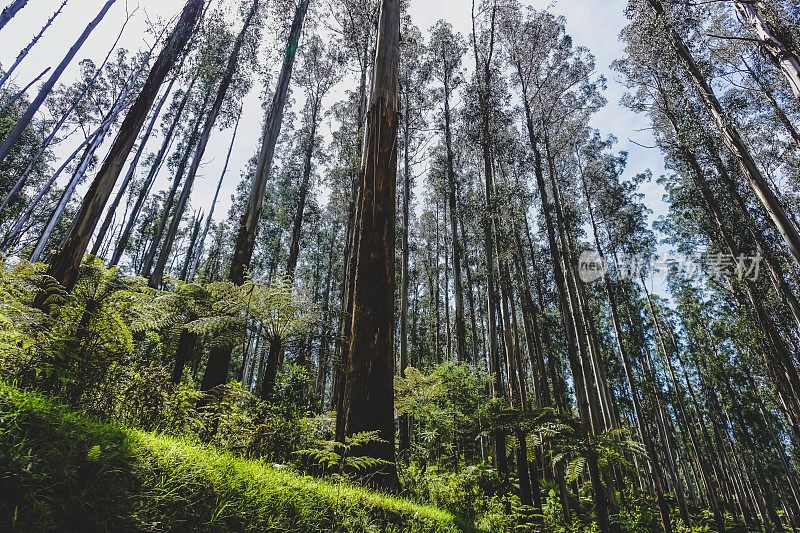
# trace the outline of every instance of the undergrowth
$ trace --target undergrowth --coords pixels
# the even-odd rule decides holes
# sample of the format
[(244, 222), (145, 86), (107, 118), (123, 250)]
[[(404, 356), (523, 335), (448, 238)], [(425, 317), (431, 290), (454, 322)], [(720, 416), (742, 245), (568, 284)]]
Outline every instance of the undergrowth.
[(176, 438), (94, 421), (70, 411), (41, 395), (25, 392), (0, 382), (0, 531), (182, 531), (205, 532), (251, 531), (288, 532), (444, 532), (474, 531), (473, 527), (446, 512), (348, 484), (320, 480), (291, 471), (288, 467), (238, 458), (209, 446), (191, 444)]

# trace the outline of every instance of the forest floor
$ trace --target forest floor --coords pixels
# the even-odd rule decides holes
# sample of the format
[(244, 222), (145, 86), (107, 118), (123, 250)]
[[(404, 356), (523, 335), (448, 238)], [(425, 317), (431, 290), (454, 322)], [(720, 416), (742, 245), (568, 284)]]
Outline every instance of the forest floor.
[(258, 461), (241, 459), (209, 447), (166, 436), (99, 422), (70, 411), (44, 396), (21, 391), (0, 381), (0, 531), (176, 531), (211, 532), (240, 531), (333, 532), (378, 531), (441, 532), (480, 531), (451, 514), (349, 484), (328, 482)]

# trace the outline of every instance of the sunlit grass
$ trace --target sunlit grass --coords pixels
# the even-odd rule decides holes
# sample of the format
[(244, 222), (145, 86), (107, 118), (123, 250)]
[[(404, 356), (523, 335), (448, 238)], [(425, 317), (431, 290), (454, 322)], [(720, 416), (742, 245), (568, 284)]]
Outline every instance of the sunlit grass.
[(40, 395), (23, 392), (0, 382), (0, 529), (105, 531), (110, 530), (165, 531), (261, 531), (294, 532), (333, 531), (341, 532), (372, 531), (451, 532), (475, 530), (449, 513), (350, 484), (325, 481), (260, 462), (242, 459), (208, 446), (197, 445), (172, 437), (96, 422), (69, 411)]

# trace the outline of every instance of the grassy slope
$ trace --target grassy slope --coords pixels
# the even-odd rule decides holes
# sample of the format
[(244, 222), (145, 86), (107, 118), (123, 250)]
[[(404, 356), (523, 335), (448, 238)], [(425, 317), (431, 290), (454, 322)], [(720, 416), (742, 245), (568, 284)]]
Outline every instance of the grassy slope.
[(371, 531), (452, 532), (473, 530), (445, 512), (348, 485), (334, 484), (278, 470), (259, 462), (239, 459), (211, 448), (191, 445), (180, 440), (87, 420), (38, 395), (22, 392), (0, 382), (0, 530), (37, 531), (189, 531), (362, 532)]

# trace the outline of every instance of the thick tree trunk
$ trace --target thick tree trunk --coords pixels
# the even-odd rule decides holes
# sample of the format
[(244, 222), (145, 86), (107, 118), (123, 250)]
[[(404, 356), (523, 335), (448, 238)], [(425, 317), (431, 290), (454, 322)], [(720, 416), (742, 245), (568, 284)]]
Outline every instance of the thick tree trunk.
[(265, 365), (261, 394), (261, 398), (266, 401), (271, 400), (274, 391), (281, 354), (283, 353), (283, 339), (278, 336), (272, 336), (269, 340), (269, 348)]
[(213, 104), (205, 122), (188, 175), (184, 183), (183, 188), (164, 243), (153, 273), (149, 276), (149, 285), (154, 288), (159, 286), (162, 281), (166, 264), (171, 252), (181, 220), (190, 196), (194, 181), (201, 163), (212, 131), (221, 110), (237, 67), (239, 55), (250, 26), (255, 17), (259, 4), (259, 0), (254, 0), (252, 7), (236, 40), (228, 60), (226, 70), (221, 81)]
[[(374, 442), (363, 446), (359, 453), (394, 463), (395, 453), (393, 378), (395, 208), (398, 114), (398, 80), (400, 21), (400, 0), (382, 0), (372, 92), (368, 117), (362, 179), (363, 191), (356, 228), (358, 232), (350, 348), (344, 395), (344, 411), (337, 414), (344, 417), (344, 433), (348, 436), (365, 431), (378, 431), (383, 442)], [(395, 465), (389, 464), (369, 473), (371, 484), (390, 490), (400, 488)]]
[(275, 147), (280, 133), (285, 105), (298, 45), (304, 21), (310, 0), (300, 0), (296, 8), (284, 56), (284, 60), (271, 106), (266, 120), (258, 164), (252, 183), (247, 205), (241, 219), (232, 261), (229, 278), (233, 283), (240, 285), (244, 283), (246, 270), (249, 266), (255, 246), (255, 241), (262, 209), (264, 193), (272, 166)]
[(690, 51), (678, 33), (669, 23), (661, 0), (647, 0), (656, 15), (668, 24), (667, 30), (675, 51), (694, 83), (698, 95), (720, 131), (723, 139), (728, 147), (736, 157), (753, 190), (779, 230), (795, 260), (800, 264), (800, 234), (794, 221), (788, 216), (784, 207), (762, 174), (740, 134), (723, 109), (712, 88), (708, 83), (695, 61)]
[(186, 45), (195, 29), (204, 4), (203, 0), (187, 0), (179, 21), (153, 66), (141, 92), (130, 109), (125, 119), (104, 163), (86, 194), (72, 227), (61, 249), (52, 260), (49, 274), (70, 290), (76, 281), (78, 269), (95, 227), (116, 181), (142, 127), (149, 111), (165, 78)]
[(28, 3), (28, 0), (14, 0), (10, 5), (3, 9), (2, 13), (0, 13), (0, 30)]
[(14, 62), (6, 71), (2, 78), (0, 78), (0, 89), (22, 61), (39, 40), (45, 32), (51, 25), (55, 19), (61, 12), (69, 0), (63, 0), (60, 6), (48, 20), (37, 35), (33, 37), (29, 44), (22, 50), (20, 52)]
[[(0, 164), (4, 161), (26, 129), (46, 98), (50, 93), (61, 75), (93, 31), (102, 20), (116, 0), (108, 0), (96, 17), (90, 22), (45, 83), (41, 87), (36, 97), (20, 117), (0, 148)], [(4, 11), (12, 10), (11, 16), (26, 3), (18, 0)], [(0, 29), (4, 24), (2, 15), (0, 15)], [(14, 10), (16, 4), (20, 5)]]

